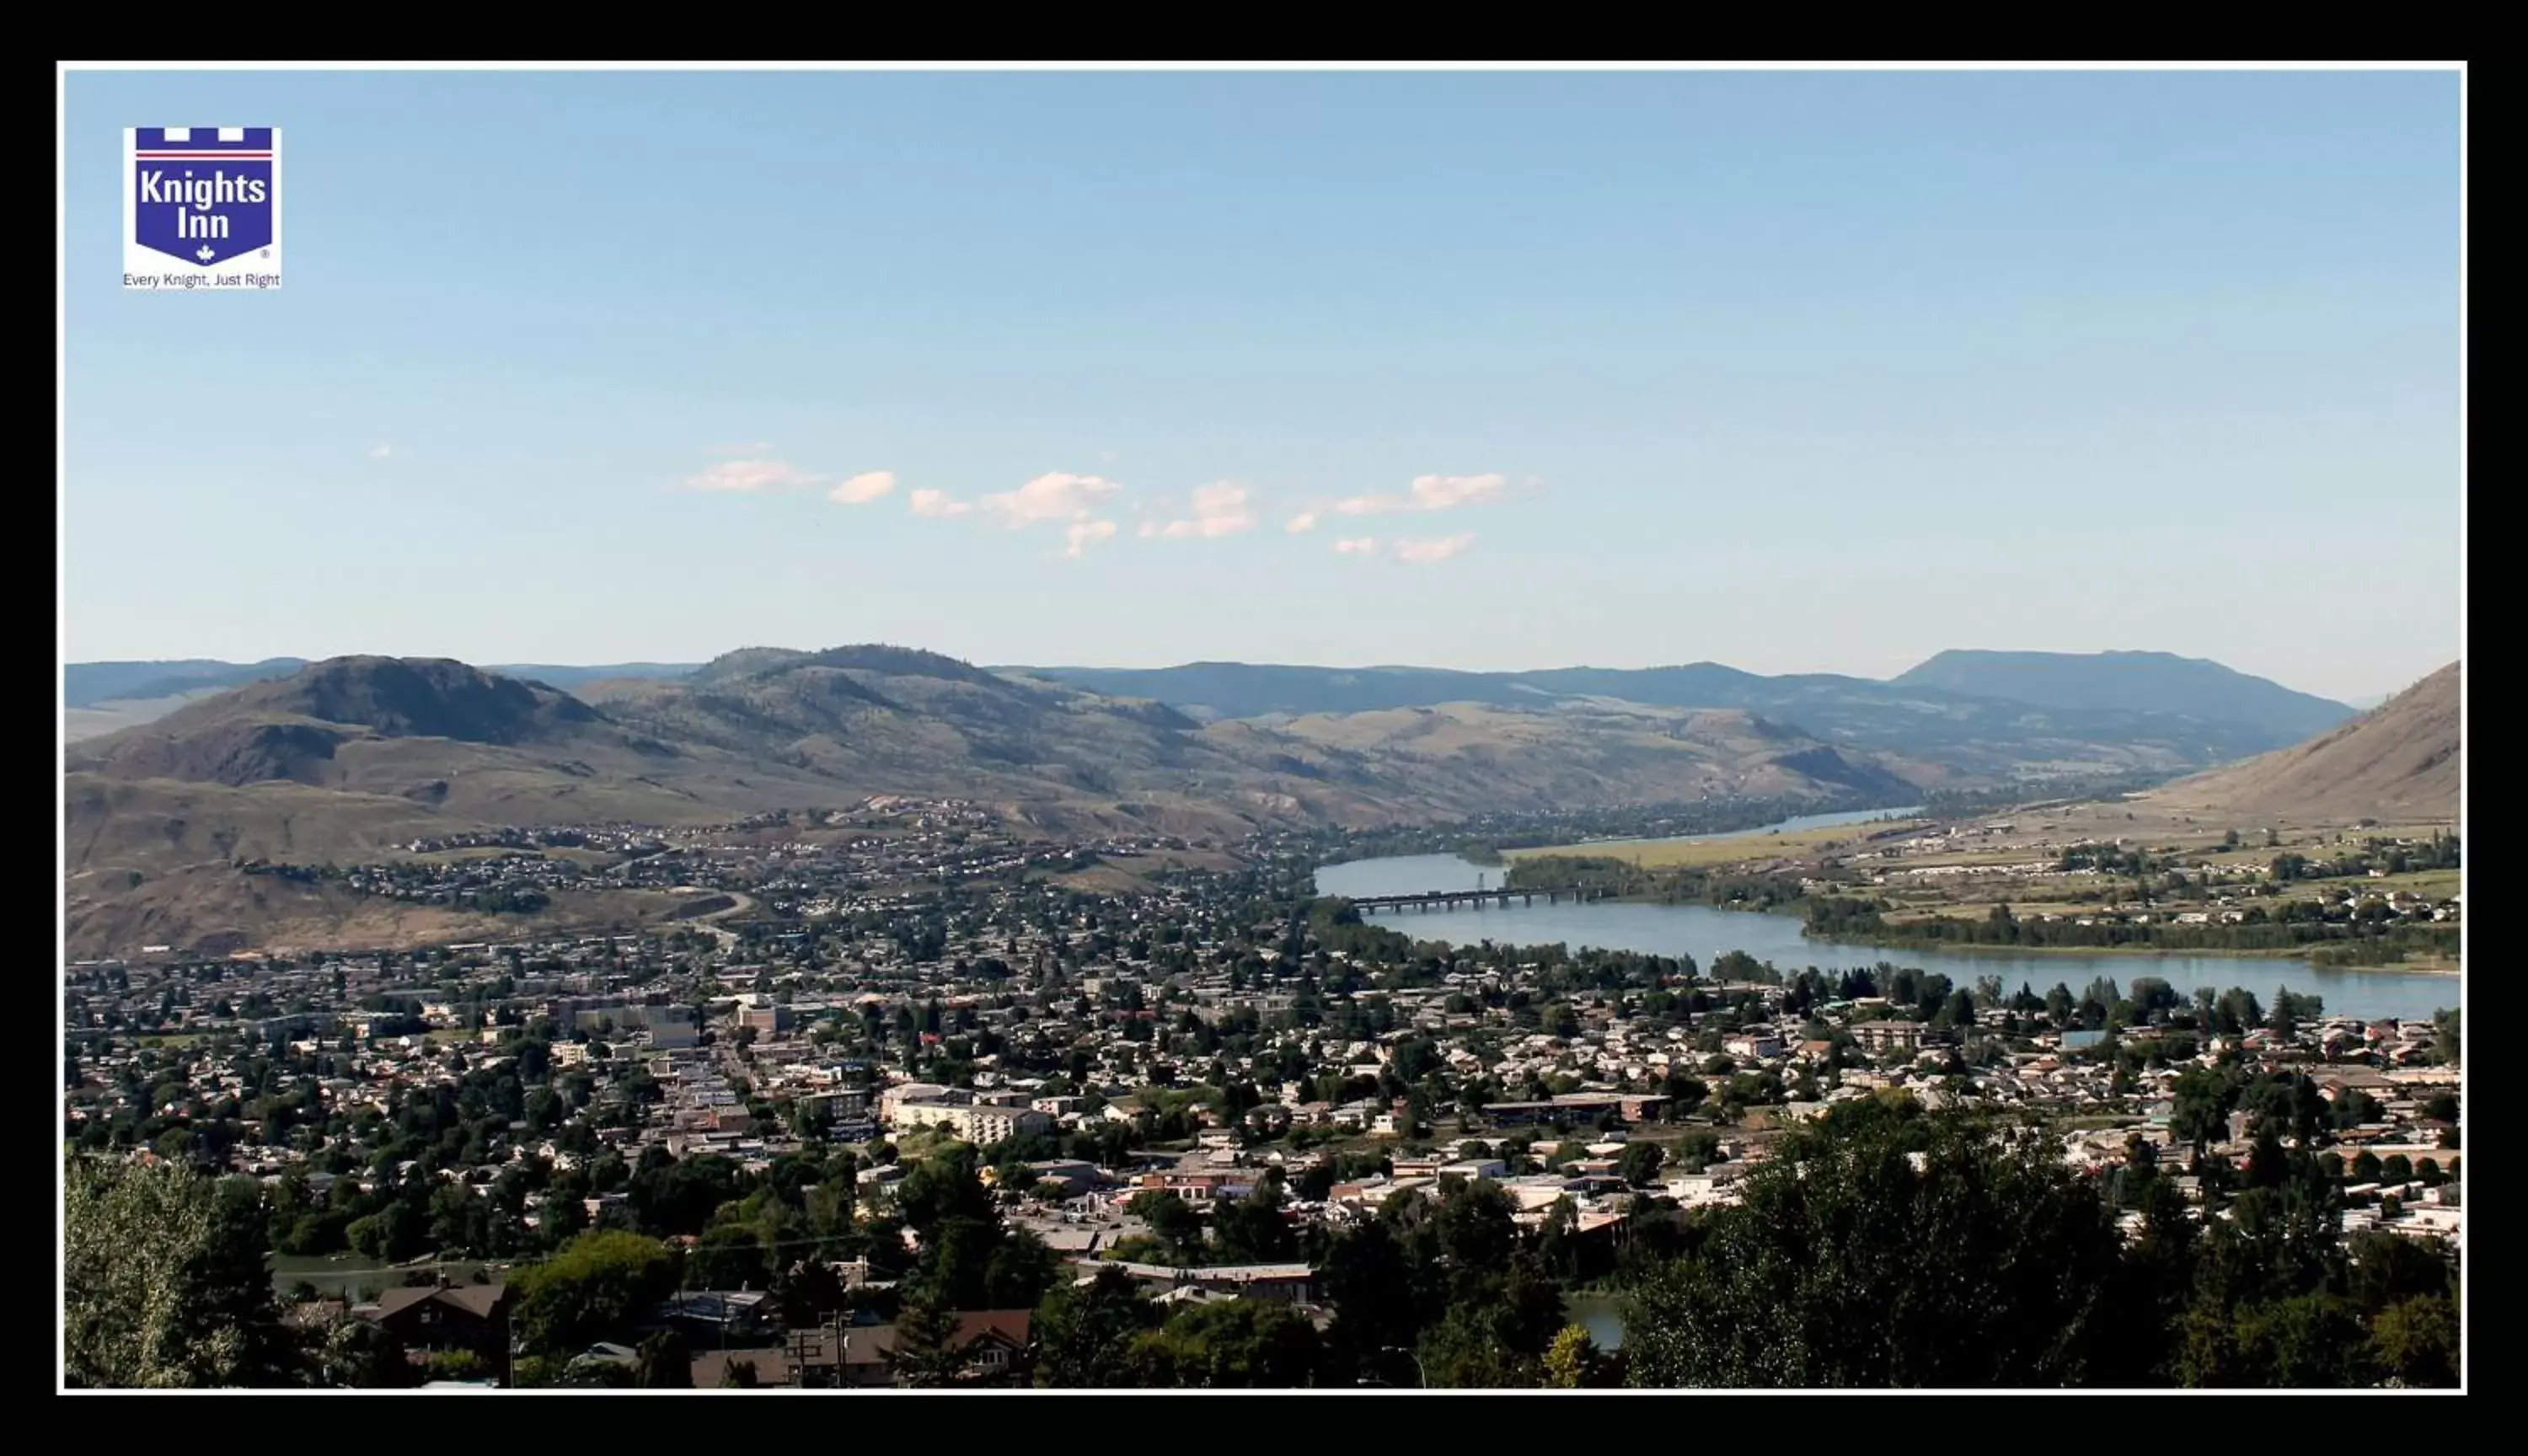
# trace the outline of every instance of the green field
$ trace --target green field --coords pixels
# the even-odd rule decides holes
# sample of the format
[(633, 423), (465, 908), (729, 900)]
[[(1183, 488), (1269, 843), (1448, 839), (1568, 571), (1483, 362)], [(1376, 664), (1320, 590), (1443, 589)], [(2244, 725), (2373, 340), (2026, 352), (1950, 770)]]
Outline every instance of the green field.
[(1504, 851), (1504, 857), (1512, 862), (1551, 858), (1582, 858), (1619, 860), (1642, 868), (1702, 867), (1771, 858), (1812, 857), (1835, 846), (1858, 846), (1866, 834), (1874, 835), (1894, 828), (1918, 828), (1925, 821), (1910, 820), (1770, 833), (1754, 833), (1710, 840), (1590, 843)]

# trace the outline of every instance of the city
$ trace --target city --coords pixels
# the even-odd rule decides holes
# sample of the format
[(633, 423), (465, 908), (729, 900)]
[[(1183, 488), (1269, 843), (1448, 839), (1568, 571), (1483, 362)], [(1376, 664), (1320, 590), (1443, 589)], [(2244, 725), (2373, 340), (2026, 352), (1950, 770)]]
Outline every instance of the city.
[[(1990, 1117), (2039, 1139), (2046, 1158), (2101, 1189), (2125, 1243), (2164, 1236), (2154, 1218), (2229, 1233), (2261, 1191), (2305, 1190), (2349, 1257), (2405, 1269), (2404, 1319), (2452, 1323), (2340, 1356), (2415, 1384), (2448, 1378), (2454, 1322), (2433, 1276), (2459, 1248), (2458, 1017), (2367, 1019), (2242, 988), (2180, 997), (2163, 979), (2011, 987), (1882, 964), (1866, 972), (1410, 939), (1304, 888), (1312, 863), (1265, 842), (1230, 847), (1254, 868), (1160, 870), (1147, 893), (1094, 894), (1051, 882), (1087, 853), (977, 838), (947, 801), (886, 806), (911, 834), (840, 853), (713, 851), (728, 835), (546, 831), (536, 843), (617, 852), (658, 885), (765, 912), (644, 935), (539, 938), (377, 955), (146, 957), (71, 964), (67, 1138), (73, 1148), (214, 1175), (270, 1246), (276, 1318), (312, 1378), (368, 1384), (943, 1385), (1067, 1379), (1116, 1355), (1113, 1328), (1064, 1332), (1090, 1308), (1137, 1340), (1123, 1384), (1197, 1367), (1303, 1386), (1399, 1380), (1392, 1344), (1440, 1384), (1620, 1380), (1628, 1348), (1612, 1290), (1652, 1271), (1698, 1211), (1733, 1207), (1800, 1129), (1851, 1108)], [(1370, 1294), (1347, 1291), (1347, 1250), (1430, 1228), (1517, 1251), (1517, 1326), (1475, 1336), (1453, 1291), (1414, 1329)], [(557, 1272), (602, 1255), (641, 1297), (595, 1314)], [(1097, 855), (1203, 853), (1193, 845), (1107, 842)]]
[(1830, 1393), (2470, 1393), (2467, 1107), (2486, 1051), (2468, 1052), (2469, 887), (2465, 62), (57, 62), (56, 309), (55, 1393), (521, 1399), (817, 1393), (937, 1400), (1238, 1392), (1393, 1400)]

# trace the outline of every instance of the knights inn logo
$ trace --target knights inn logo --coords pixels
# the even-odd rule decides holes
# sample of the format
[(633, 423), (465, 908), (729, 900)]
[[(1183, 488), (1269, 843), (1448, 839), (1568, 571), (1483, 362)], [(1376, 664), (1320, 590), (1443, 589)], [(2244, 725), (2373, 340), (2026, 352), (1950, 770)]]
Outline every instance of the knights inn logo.
[(124, 130), (125, 288), (163, 291), (277, 288), (281, 282), (281, 132), (275, 128), (138, 128)]

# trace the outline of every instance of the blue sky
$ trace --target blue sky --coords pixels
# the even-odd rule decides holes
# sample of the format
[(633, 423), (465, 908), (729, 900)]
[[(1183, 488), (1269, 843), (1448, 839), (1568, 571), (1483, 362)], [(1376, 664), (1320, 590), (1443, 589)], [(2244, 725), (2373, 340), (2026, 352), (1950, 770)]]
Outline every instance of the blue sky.
[[(1155, 664), (1205, 658), (1489, 667), (1686, 662), (1888, 675), (1944, 647), (2171, 650), (2345, 698), (2393, 690), (2458, 654), (2461, 626), (2458, 86), (2451, 74), (79, 74), (69, 77), (64, 653), (70, 659), (388, 652), (542, 662), (698, 659), (740, 645), (896, 641), (990, 662)], [(158, 124), (283, 128), (286, 286), (269, 295), (158, 296), (120, 289), (120, 131)]]

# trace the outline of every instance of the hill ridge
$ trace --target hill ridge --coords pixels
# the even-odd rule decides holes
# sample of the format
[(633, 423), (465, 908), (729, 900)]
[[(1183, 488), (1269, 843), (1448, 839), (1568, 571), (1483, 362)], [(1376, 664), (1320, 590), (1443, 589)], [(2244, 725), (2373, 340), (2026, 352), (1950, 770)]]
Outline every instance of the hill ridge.
[(2293, 820), (2334, 818), (2421, 819), (2452, 823), (2458, 818), (2462, 764), (2461, 718), (2462, 664), (2452, 661), (2378, 706), (2306, 742), (2168, 785), (2155, 796), (2177, 805)]

